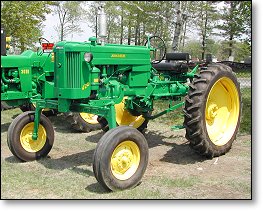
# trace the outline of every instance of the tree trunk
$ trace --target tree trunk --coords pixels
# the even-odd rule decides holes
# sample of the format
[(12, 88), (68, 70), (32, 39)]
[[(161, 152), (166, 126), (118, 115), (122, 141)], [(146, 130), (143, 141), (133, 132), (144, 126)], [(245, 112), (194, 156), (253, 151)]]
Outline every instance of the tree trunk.
[(206, 48), (206, 41), (207, 33), (207, 29), (208, 15), (207, 10), (206, 8), (205, 15), (205, 19), (204, 28), (204, 32), (202, 38), (202, 60), (206, 59), (205, 58)]
[(131, 41), (131, 21), (129, 18), (128, 27), (128, 45), (130, 45)]
[(120, 44), (123, 44), (123, 35), (124, 25), (123, 21), (124, 11), (122, 6), (121, 20), (121, 26), (120, 39)]
[(172, 45), (172, 49), (174, 52), (178, 52), (180, 38), (181, 30), (182, 21), (181, 14), (181, 1), (179, 1), (177, 2), (176, 3), (177, 19), (175, 24), (175, 28), (173, 40)]
[(64, 26), (67, 12), (64, 12), (62, 19), (61, 21), (60, 19), (61, 28), (60, 41), (63, 41), (64, 37)]
[(137, 45), (138, 41), (138, 33), (139, 29), (138, 31), (139, 26), (138, 15), (138, 13), (136, 19), (135, 33), (135, 45)]
[(233, 50), (232, 52), (233, 44), (233, 36), (231, 33), (229, 40), (229, 56), (228, 54), (229, 57), (232, 56)]

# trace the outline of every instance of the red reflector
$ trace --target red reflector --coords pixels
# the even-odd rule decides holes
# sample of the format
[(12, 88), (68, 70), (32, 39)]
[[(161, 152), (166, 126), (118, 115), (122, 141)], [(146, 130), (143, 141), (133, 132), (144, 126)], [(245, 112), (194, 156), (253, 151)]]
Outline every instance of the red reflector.
[(45, 50), (52, 50), (54, 46), (54, 43), (42, 43), (42, 49)]

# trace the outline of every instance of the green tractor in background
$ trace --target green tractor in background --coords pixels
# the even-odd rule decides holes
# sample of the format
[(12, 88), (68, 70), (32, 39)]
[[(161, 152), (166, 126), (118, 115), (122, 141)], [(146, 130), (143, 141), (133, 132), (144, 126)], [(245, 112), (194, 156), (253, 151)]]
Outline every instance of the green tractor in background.
[[(4, 28), (1, 28), (1, 110), (10, 109), (10, 108), (19, 107), (23, 112), (35, 110), (35, 104), (31, 101), (34, 99), (48, 98), (53, 95), (54, 71), (54, 54), (52, 51), (54, 44), (43, 38), (38, 39), (42, 48), (36, 52), (29, 50), (24, 51), (21, 55), (12, 55), (6, 54), (10, 47), (11, 37), (6, 37)], [(101, 128), (96, 116), (88, 113), (70, 113), (65, 113), (65, 115), (67, 120), (71, 125), (73, 129), (84, 132), (88, 132), (92, 130), (96, 130)], [(45, 108), (42, 113), (47, 116), (56, 115), (58, 110)]]
[[(93, 157), (93, 170), (95, 178), (105, 189), (116, 191), (135, 187), (141, 180), (147, 167), (149, 157), (148, 142), (140, 131), (147, 126), (148, 121), (156, 118), (182, 107), (184, 114), (184, 126), (190, 147), (205, 157), (211, 158), (223, 155), (230, 150), (239, 128), (241, 112), (241, 97), (239, 84), (235, 75), (229, 66), (218, 64), (211, 64), (201, 70), (198, 65), (190, 70), (188, 65), (189, 53), (167, 53), (164, 41), (159, 36), (149, 36), (144, 46), (109, 44), (105, 43), (106, 31), (105, 27), (106, 19), (102, 8), (100, 24), (100, 41), (95, 37), (91, 37), (88, 42), (73, 42), (63, 41), (59, 42), (53, 47), (54, 59), (54, 81), (43, 80), (43, 91), (41, 97), (31, 99), (36, 106), (35, 111), (25, 112), (16, 117), (9, 127), (7, 140), (10, 151), (21, 161), (30, 161), (42, 158), (48, 155), (54, 143), (54, 131), (51, 121), (40, 112), (43, 108), (55, 109), (59, 112), (90, 113), (98, 116), (103, 129), (107, 131), (100, 139), (96, 147)], [(168, 108), (159, 113), (154, 114), (155, 101), (161, 99), (170, 101)], [(33, 69), (27, 68), (31, 74)], [(19, 74), (23, 77), (21, 70)]]

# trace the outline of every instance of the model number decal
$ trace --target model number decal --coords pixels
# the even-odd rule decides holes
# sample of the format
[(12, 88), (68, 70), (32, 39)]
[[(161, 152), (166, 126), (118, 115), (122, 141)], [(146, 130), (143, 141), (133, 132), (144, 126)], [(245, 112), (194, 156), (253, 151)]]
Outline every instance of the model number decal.
[(82, 86), (82, 90), (83, 90), (87, 89), (90, 85), (89, 81), (88, 83), (87, 83)]
[(28, 69), (22, 69), (21, 72), (21, 74), (29, 74), (30, 72), (30, 70)]
[(112, 53), (111, 58), (125, 58), (126, 56), (126, 54), (113, 54)]

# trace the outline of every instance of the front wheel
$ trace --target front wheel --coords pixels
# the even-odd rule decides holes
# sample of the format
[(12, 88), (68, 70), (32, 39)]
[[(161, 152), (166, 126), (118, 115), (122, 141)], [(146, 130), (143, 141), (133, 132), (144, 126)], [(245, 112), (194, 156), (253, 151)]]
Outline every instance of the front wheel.
[(210, 158), (222, 155), (229, 151), (236, 136), (240, 124), (241, 110), (241, 100), (240, 87), (236, 77), (229, 66), (219, 64), (208, 65), (207, 69), (200, 71), (200, 75), (197, 75), (190, 86), (190, 89), (186, 98), (184, 112), (185, 116), (184, 125), (186, 129), (186, 137), (190, 142), (190, 146), (199, 153)]
[(110, 130), (104, 134), (98, 143), (94, 153), (93, 160), (93, 171), (96, 178), (99, 183), (105, 188), (114, 191), (127, 189), (135, 187), (141, 180), (147, 167), (149, 154), (148, 150), (148, 146), (147, 142), (145, 138), (139, 131), (134, 128), (127, 126), (120, 126)]
[(38, 132), (38, 140), (32, 140), (32, 135), (34, 127), (34, 111), (28, 111), (23, 113), (22, 113), (16, 117), (10, 125), (8, 129), (7, 140), (8, 146), (13, 155), (22, 161), (31, 161), (39, 159), (45, 157), (50, 151), (53, 145), (54, 139), (54, 130), (51, 122), (45, 115), (41, 114), (39, 127)]

